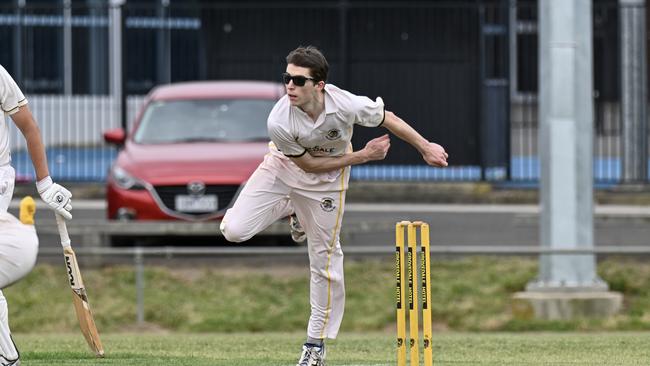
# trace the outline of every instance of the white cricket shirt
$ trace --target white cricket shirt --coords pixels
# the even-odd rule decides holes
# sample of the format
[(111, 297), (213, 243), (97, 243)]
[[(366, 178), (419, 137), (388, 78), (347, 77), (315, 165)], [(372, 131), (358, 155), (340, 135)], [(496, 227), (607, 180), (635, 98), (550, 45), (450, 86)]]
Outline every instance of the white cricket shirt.
[(9, 146), (9, 128), (6, 116), (12, 115), (18, 111), (20, 107), (27, 104), (27, 100), (13, 79), (2, 65), (0, 65), (0, 107), (3, 111), (5, 116), (4, 120), (0, 125), (0, 166), (9, 164), (11, 160)]
[(299, 108), (291, 105), (287, 95), (281, 98), (275, 105), (268, 118), (268, 127), (270, 137), (279, 151), (289, 157), (296, 157), (308, 152), (313, 156), (340, 156), (344, 154), (352, 138), (354, 124), (370, 127), (377, 127), (384, 121), (384, 101), (379, 97), (374, 101), (364, 96), (358, 96), (327, 83), (324, 90), (325, 109), (315, 122), (303, 111)]
[(351, 147), (350, 143), (353, 133), (353, 126), (356, 124), (367, 127), (376, 127), (382, 124), (384, 119), (384, 101), (379, 97), (374, 101), (364, 96), (358, 96), (327, 83), (324, 90), (325, 109), (315, 122), (301, 109), (291, 105), (287, 95), (281, 98), (275, 105), (268, 118), (268, 128), (271, 141), (270, 150), (276, 159), (271, 159), (267, 162), (273, 169), (283, 171), (278, 177), (290, 186), (303, 189), (321, 191), (334, 191), (347, 189), (350, 167), (324, 173), (307, 173), (294, 164), (288, 157), (299, 157), (306, 153), (316, 157), (334, 157), (344, 155)]

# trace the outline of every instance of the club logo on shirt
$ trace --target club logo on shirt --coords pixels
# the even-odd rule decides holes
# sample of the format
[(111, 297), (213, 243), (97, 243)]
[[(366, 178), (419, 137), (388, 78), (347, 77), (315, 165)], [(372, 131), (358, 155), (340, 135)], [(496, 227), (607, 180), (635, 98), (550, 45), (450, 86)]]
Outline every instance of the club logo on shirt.
[(337, 129), (332, 129), (328, 131), (325, 137), (329, 140), (335, 140), (340, 138), (341, 136), (341, 131)]
[(333, 199), (329, 197), (326, 197), (322, 199), (320, 205), (322, 209), (326, 212), (330, 212), (334, 210), (336, 207), (334, 204), (334, 199)]

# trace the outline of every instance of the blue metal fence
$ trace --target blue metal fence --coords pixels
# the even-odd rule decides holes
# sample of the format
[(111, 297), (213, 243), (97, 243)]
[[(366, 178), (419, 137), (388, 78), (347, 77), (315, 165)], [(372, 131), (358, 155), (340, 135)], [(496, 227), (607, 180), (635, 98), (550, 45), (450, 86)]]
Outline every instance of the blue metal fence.
[[(479, 181), (484, 178), (489, 181), (504, 181), (507, 173), (506, 167), (489, 168), (484, 171), (478, 166), (452, 166), (445, 168), (437, 168), (424, 165), (362, 165), (353, 167), (351, 173), (351, 180), (376, 181)], [(46, 149), (52, 176), (58, 180), (67, 181), (88, 181), (99, 182), (104, 181), (111, 164), (117, 155), (117, 147), (57, 147)], [(537, 156), (518, 156), (511, 159), (511, 182), (519, 182), (525, 184), (535, 184), (539, 178), (540, 166)], [(613, 184), (621, 180), (621, 158), (597, 157), (593, 161), (594, 180), (602, 185)], [(30, 181), (34, 179), (34, 175), (29, 156), (25, 150), (20, 150), (12, 154), (13, 164), (16, 168), (18, 180), (23, 181)], [(648, 165), (650, 172), (650, 161)]]

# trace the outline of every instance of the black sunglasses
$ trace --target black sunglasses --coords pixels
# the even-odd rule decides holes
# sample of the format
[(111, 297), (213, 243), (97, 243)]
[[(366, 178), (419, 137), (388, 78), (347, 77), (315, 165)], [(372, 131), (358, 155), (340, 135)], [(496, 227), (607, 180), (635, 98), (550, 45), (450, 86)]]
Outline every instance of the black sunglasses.
[(284, 83), (288, 85), (290, 81), (293, 81), (294, 85), (301, 87), (304, 86), (307, 80), (310, 80), (315, 82), (315, 78), (307, 77), (300, 75), (293, 76), (288, 73), (283, 73), (282, 75), (282, 79)]

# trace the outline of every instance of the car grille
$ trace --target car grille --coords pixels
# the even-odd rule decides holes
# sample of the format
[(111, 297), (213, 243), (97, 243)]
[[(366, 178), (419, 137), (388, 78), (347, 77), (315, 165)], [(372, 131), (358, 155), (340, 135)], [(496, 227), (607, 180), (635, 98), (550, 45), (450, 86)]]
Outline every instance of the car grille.
[[(218, 199), (218, 211), (224, 209), (229, 206), (229, 205), (235, 196), (239, 188), (239, 185), (207, 185), (205, 192), (206, 195), (217, 195)], [(155, 190), (165, 206), (169, 209), (176, 211), (175, 202), (175, 197), (178, 195), (188, 195), (187, 185), (181, 186), (154, 186)], [(190, 213), (186, 213), (184, 214), (197, 215), (202, 215), (211, 212), (194, 212)]]

